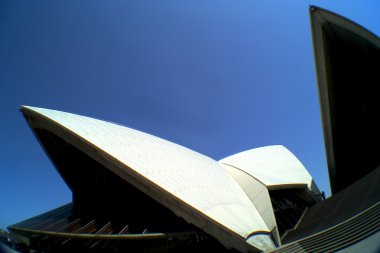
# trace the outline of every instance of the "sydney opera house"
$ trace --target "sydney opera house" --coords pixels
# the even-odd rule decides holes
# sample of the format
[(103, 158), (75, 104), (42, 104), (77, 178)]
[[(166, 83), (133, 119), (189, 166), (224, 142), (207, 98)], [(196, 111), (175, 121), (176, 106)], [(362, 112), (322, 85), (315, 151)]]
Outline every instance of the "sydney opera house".
[(117, 124), (64, 112), (27, 106), (22, 106), (21, 111), (41, 145), (72, 193), (72, 202), (48, 212), (8, 227), (19, 246), (42, 252), (225, 252), (378, 252), (380, 248), (380, 108), (379, 104), (380, 84), (380, 40), (364, 28), (340, 16), (312, 6), (310, 12), (322, 119), (332, 196), (325, 199), (308, 172), (297, 158), (283, 146), (268, 146), (244, 151), (217, 161), (175, 143)]

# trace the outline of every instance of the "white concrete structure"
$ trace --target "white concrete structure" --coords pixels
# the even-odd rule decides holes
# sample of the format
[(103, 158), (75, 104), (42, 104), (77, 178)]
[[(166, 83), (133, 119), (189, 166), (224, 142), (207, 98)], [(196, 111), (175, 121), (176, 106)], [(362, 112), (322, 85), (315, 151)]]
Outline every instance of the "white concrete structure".
[(183, 217), (186, 221), (195, 225), (216, 238), (227, 248), (235, 248), (242, 252), (267, 250), (275, 247), (270, 237), (270, 233), (274, 226), (273, 215), (269, 215), (270, 209), (259, 211), (255, 205), (259, 201), (250, 199), (239, 185), (219, 163), (212, 159), (184, 147), (145, 133), (119, 125), (83, 116), (53, 110), (24, 106), (21, 109), (33, 128), (43, 128), (55, 134), (73, 145), (158, 202), (170, 209), (178, 216)]
[(221, 164), (235, 180), (240, 186), (244, 191), (256, 208), (266, 224), (268, 228), (272, 233), (274, 237), (277, 244), (281, 245), (280, 235), (278, 230), (270, 196), (267, 187), (256, 179), (245, 172), (232, 166), (221, 163)]
[(299, 160), (286, 148), (280, 145), (273, 146), (270, 146), (253, 149), (229, 156), (219, 161), (222, 164), (230, 166), (242, 171), (255, 178), (269, 189), (277, 189), (301, 186), (307, 186), (308, 190), (318, 191), (313, 185), (311, 176)]

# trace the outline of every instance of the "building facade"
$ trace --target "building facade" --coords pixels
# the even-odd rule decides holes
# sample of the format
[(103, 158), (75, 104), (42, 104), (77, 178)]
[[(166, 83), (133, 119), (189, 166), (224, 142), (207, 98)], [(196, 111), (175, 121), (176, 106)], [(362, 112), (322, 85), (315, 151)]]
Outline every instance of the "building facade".
[(22, 106), (21, 110), (36, 137), (72, 193), (72, 202), (48, 212), (8, 227), (19, 247), (46, 252), (118, 252), (122, 251), (145, 252), (192, 252), (210, 250), (222, 252), (230, 250), (241, 252), (378, 252), (380, 248), (380, 155), (379, 107), (377, 99), (380, 89), (379, 71), (380, 67), (380, 40), (366, 29), (334, 13), (312, 6), (310, 11), (320, 102), (332, 196), (325, 200), (312, 178), (299, 160), (283, 146), (269, 146), (245, 151), (217, 161), (184, 147), (162, 139), (121, 125), (64, 112), (27, 106)]

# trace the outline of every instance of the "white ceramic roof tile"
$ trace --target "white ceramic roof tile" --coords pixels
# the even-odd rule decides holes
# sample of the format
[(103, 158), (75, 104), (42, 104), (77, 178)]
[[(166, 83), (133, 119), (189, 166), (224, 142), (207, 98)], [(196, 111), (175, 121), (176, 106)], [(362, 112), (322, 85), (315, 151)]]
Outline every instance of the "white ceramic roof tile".
[[(256, 231), (268, 231), (268, 228), (253, 204), (239, 186), (222, 167), (217, 161), (184, 147), (145, 133), (119, 125), (91, 118), (53, 110), (30, 107), (22, 107), (46, 117), (67, 129), (73, 132), (127, 166), (123, 169), (130, 169), (141, 175), (161, 189), (169, 192), (172, 196), (191, 206), (222, 226), (218, 228), (230, 230), (244, 238)], [(217, 234), (213, 235), (218, 238)]]
[(218, 162), (232, 166), (233, 166), (249, 174), (269, 187), (274, 186), (298, 184), (306, 184), (311, 191), (311, 186), (312, 178), (300, 161), (285, 147), (280, 145), (276, 145), (274, 146), (270, 146), (253, 149), (236, 154), (225, 158)]

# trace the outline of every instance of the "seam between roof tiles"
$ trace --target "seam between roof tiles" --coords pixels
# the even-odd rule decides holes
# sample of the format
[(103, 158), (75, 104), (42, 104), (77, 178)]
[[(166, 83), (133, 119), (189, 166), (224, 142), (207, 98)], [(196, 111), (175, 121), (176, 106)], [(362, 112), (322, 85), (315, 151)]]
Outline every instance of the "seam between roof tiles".
[(221, 164), (229, 166), (234, 168), (237, 169), (245, 174), (246, 174), (251, 177), (255, 179), (265, 187), (267, 188), (267, 186), (261, 181), (254, 176), (247, 172), (235, 166), (222, 162), (221, 163)]

